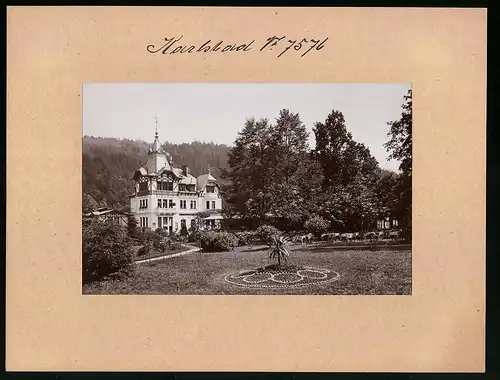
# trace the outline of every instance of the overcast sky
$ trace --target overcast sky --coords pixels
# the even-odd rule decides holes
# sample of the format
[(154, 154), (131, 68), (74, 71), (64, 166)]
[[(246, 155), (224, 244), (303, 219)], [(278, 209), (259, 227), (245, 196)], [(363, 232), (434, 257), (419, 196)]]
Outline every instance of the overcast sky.
[(90, 83), (83, 86), (83, 135), (136, 139), (153, 142), (156, 114), (159, 121), (158, 131), (161, 140), (173, 143), (191, 142), (195, 140), (232, 145), (247, 117), (268, 118), (273, 122), (283, 107), (299, 114), (310, 135), (310, 145), (314, 145), (313, 124), (318, 121), (324, 121), (333, 108), (339, 110), (344, 114), (347, 128), (356, 141), (364, 143), (383, 168), (397, 170), (398, 162), (386, 160), (388, 154), (382, 146), (387, 141), (388, 121), (399, 119), (405, 95), (410, 88), (410, 84), (356, 84), (248, 83)]

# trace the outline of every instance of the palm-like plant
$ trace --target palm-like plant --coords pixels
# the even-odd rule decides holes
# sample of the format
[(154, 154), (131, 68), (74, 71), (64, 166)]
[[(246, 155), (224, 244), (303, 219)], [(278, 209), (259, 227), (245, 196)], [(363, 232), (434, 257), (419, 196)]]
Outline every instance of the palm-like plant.
[(278, 263), (278, 267), (280, 267), (282, 261), (287, 261), (288, 257), (290, 256), (290, 252), (285, 238), (282, 236), (276, 237), (278, 236), (273, 236), (270, 244), (269, 253), (269, 259), (277, 259)]

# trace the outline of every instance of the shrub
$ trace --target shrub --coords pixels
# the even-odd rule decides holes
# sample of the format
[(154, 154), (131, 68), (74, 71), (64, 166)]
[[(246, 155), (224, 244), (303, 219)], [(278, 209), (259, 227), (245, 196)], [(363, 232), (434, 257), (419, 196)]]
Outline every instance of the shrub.
[(155, 230), (155, 234), (156, 233), (163, 237), (168, 237), (169, 235), (169, 233), (167, 229), (162, 228), (158, 228)]
[(203, 251), (208, 252), (215, 252), (230, 251), (237, 246), (238, 240), (235, 235), (227, 232), (206, 231), (201, 234), (201, 247)]
[(314, 216), (313, 216), (304, 223), (304, 227), (307, 231), (311, 232), (317, 237), (318, 237), (324, 232), (328, 230), (329, 226), (329, 222), (321, 216), (316, 215)]
[(146, 230), (144, 233), (145, 237), (144, 242), (146, 246), (147, 244), (150, 248), (154, 248), (156, 250), (161, 251), (163, 246), (161, 242), (164, 238), (158, 233), (150, 230)]
[(196, 229), (191, 229), (188, 236), (188, 242), (195, 242), (199, 241), (200, 237), (200, 231)]
[(270, 225), (261, 225), (255, 232), (256, 237), (257, 237), (265, 243), (267, 244), (271, 244), (273, 242), (273, 238), (281, 236), (283, 234), (278, 229)]
[(137, 256), (141, 256), (148, 255), (150, 252), (150, 247), (146, 245), (145, 245), (139, 249), (137, 253)]
[(137, 220), (136, 219), (134, 216), (130, 215), (131, 216), (128, 216), (127, 224), (127, 228), (128, 236), (133, 239), (136, 239), (138, 236)]
[(133, 273), (134, 265), (134, 256), (130, 246), (130, 240), (127, 234), (127, 229), (122, 226), (109, 222), (102, 222), (97, 220), (93, 220), (83, 225), (83, 240), (82, 277), (84, 282), (102, 279), (109, 276), (127, 276)]
[(288, 246), (284, 237), (282, 236), (277, 237), (273, 237), (270, 245), (269, 254), (269, 259), (276, 259), (279, 267), (281, 267), (282, 263), (286, 262), (290, 255), (290, 251)]
[(184, 224), (181, 225), (180, 235), (183, 236), (188, 236), (189, 233), (186, 225)]

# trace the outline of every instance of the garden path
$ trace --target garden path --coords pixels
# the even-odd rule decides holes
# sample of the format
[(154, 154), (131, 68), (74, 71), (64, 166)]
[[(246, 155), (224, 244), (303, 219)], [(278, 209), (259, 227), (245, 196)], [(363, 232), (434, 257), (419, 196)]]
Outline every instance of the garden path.
[(155, 261), (163, 259), (177, 257), (186, 255), (191, 253), (198, 252), (200, 248), (189, 244), (185, 244), (185, 246), (190, 247), (192, 247), (190, 249), (172, 254), (171, 254), (144, 259), (140, 259), (135, 261), (135, 264), (139, 264), (149, 262)]

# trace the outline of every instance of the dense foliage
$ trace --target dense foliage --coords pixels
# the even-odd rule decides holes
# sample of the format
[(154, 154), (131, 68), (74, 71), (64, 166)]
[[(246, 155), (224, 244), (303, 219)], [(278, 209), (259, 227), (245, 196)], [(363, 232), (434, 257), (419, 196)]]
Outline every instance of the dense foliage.
[(227, 232), (205, 231), (201, 233), (201, 249), (205, 252), (215, 252), (230, 251), (234, 249), (238, 244), (238, 240), (234, 234)]
[(402, 114), (399, 120), (389, 122), (390, 131), (388, 133), (389, 140), (385, 145), (388, 152), (391, 152), (390, 158), (401, 162), (399, 168), (401, 175), (396, 180), (394, 184), (394, 200), (393, 200), (395, 216), (401, 221), (404, 233), (407, 238), (411, 237), (412, 219), (412, 93), (410, 89), (405, 97), (405, 102), (402, 106)]
[(270, 225), (263, 225), (259, 227), (256, 230), (254, 235), (264, 243), (267, 244), (271, 244), (274, 238), (279, 236), (283, 233), (275, 227)]
[[(240, 227), (255, 228), (263, 222), (285, 231), (302, 229), (307, 221), (309, 229), (317, 234), (329, 228), (338, 231), (361, 231), (374, 228), (378, 219), (396, 215), (397, 200), (408, 193), (398, 192), (397, 187), (401, 180), (398, 174), (380, 168), (378, 163), (364, 144), (355, 141), (348, 131), (343, 114), (333, 109), (324, 122), (315, 123), (313, 129), (316, 145), (310, 151), (306, 145), (308, 134), (298, 114), (285, 109), (280, 112), (274, 124), (267, 119), (248, 118), (228, 155), (228, 169), (222, 171), (222, 176), (227, 182), (224, 188), (224, 195), (228, 204), (227, 213), (229, 217), (235, 215)], [(390, 158), (401, 159), (399, 151)], [(391, 148), (398, 144), (391, 142)], [(411, 141), (411, 133), (406, 136)]]
[(103, 279), (105, 277), (115, 276), (117, 277), (130, 275), (133, 271), (133, 264), (134, 256), (131, 250), (126, 228), (122, 226), (108, 222), (103, 222), (96, 220), (84, 221), (83, 228), (83, 255), (82, 259), (83, 265), (83, 282)]

